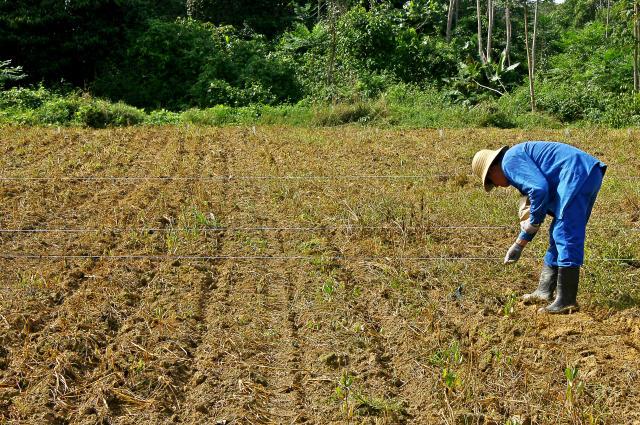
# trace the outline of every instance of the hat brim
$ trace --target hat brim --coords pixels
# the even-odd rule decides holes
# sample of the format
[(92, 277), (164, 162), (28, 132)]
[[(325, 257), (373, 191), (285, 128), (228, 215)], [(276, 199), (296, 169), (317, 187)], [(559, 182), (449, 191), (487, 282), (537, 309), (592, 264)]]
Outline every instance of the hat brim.
[(488, 192), (496, 186), (492, 182), (488, 182), (488, 172), (491, 167), (495, 161), (500, 155), (508, 150), (510, 146), (503, 146), (503, 147), (495, 151), (489, 158), (488, 164), (484, 170), (482, 177), (482, 181), (484, 189)]

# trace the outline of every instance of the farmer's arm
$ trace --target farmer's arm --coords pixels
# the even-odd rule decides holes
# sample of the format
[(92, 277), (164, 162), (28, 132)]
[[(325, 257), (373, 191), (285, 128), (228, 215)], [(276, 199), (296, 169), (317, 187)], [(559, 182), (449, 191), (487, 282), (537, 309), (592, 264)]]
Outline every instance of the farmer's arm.
[[(549, 198), (549, 186), (547, 181), (536, 165), (526, 153), (519, 151), (516, 155), (511, 155), (503, 161), (502, 167), (505, 174), (513, 186), (529, 197), (530, 201), (529, 219), (531, 224), (538, 225), (542, 223), (546, 215), (547, 206)], [(532, 240), (535, 233), (532, 234), (522, 231), (519, 236), (519, 240), (526, 241)]]

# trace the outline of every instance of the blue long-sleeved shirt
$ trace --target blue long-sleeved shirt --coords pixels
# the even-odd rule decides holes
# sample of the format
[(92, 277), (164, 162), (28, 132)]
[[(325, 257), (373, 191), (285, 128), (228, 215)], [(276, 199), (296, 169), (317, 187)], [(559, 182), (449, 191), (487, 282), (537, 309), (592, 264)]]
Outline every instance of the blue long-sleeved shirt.
[[(510, 185), (514, 186), (524, 195), (529, 196), (531, 204), (530, 213), (530, 221), (534, 224), (542, 223), (547, 213), (561, 220), (566, 207), (581, 188), (584, 182), (594, 168), (598, 166), (606, 169), (606, 165), (594, 157), (572, 146), (556, 142), (526, 142), (514, 146), (506, 151), (502, 160), (502, 169)], [(526, 240), (531, 240), (533, 236), (522, 232), (519, 237)]]

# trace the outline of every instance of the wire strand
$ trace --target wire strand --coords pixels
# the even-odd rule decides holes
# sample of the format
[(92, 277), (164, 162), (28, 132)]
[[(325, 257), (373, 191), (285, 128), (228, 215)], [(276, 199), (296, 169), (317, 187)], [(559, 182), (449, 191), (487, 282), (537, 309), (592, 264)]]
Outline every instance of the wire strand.
[[(0, 259), (97, 259), (101, 260), (116, 259), (167, 260), (183, 260), (196, 261), (219, 260), (306, 260), (339, 261), (499, 261), (503, 261), (503, 257), (383, 257), (331, 256), (182, 256), (160, 255), (53, 255), (47, 254), (43, 255), (29, 254), (0, 254)], [(586, 259), (583, 261), (639, 262), (640, 258), (597, 258), (595, 259)], [(521, 260), (535, 260), (532, 258), (525, 258)]]
[(311, 226), (307, 227), (301, 226), (286, 226), (282, 227), (211, 227), (201, 228), (197, 227), (191, 228), (117, 228), (87, 229), (0, 229), (0, 233), (62, 233), (67, 232), (71, 233), (90, 232), (98, 233), (119, 232), (183, 232), (194, 232), (192, 231), (205, 232), (209, 231), (218, 232), (243, 231), (269, 231), (290, 230), (313, 231), (344, 230), (405, 230), (428, 229), (507, 229), (507, 226), (419, 226), (329, 226), (315, 227)]
[[(323, 180), (346, 179), (415, 179), (438, 178), (446, 178), (457, 177), (457, 175), (449, 174), (436, 174), (414, 175), (410, 174), (408, 175), (338, 175), (316, 176), (261, 176), (257, 175), (237, 176), (232, 175), (224, 176), (160, 176), (156, 177), (140, 176), (125, 176), (121, 177), (111, 176), (99, 177), (101, 176), (69, 177), (0, 177), (0, 181), (217, 181), (240, 180)], [(640, 179), (640, 176), (630, 176), (610, 175), (606, 179)], [(468, 178), (472, 174), (466, 174)]]
[(57, 180), (64, 181), (173, 181), (210, 181), (243, 180), (319, 180), (342, 179), (413, 179), (450, 177), (450, 175), (444, 174), (434, 174), (430, 175), (339, 175), (317, 176), (238, 176), (229, 175), (227, 176), (181, 177), (146, 177), (142, 176), (124, 177), (96, 177), (92, 176), (84, 177), (0, 177), (0, 180), (9, 181), (53, 181)]
[[(270, 227), (214, 227), (149, 228), (104, 228), (100, 229), (82, 228), (73, 229), (61, 228), (12, 229), (0, 228), (0, 233), (98, 233), (141, 232), (222, 232), (245, 231), (318, 231), (345, 230), (394, 230), (398, 231), (423, 229), (426, 230), (485, 230), (512, 229), (516, 227), (501, 226), (403, 226), (334, 226), (310, 227), (298, 226)], [(638, 232), (640, 228), (608, 227), (589, 227), (588, 230), (604, 230), (627, 231)]]

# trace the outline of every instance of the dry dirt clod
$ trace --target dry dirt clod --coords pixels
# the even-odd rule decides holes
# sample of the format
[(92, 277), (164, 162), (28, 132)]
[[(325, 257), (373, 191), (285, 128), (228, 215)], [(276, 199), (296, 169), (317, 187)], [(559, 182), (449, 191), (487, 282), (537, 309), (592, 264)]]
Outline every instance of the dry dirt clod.
[(195, 410), (200, 413), (205, 414), (205, 415), (209, 413), (209, 409), (206, 403), (201, 403), (197, 405), (196, 404)]
[(201, 384), (207, 379), (207, 375), (203, 374), (200, 372), (198, 372), (194, 377), (194, 381), (196, 385), (200, 385)]
[(337, 368), (341, 366), (346, 366), (349, 361), (349, 357), (345, 354), (343, 355), (335, 353), (328, 353), (319, 358), (320, 362), (332, 368)]

